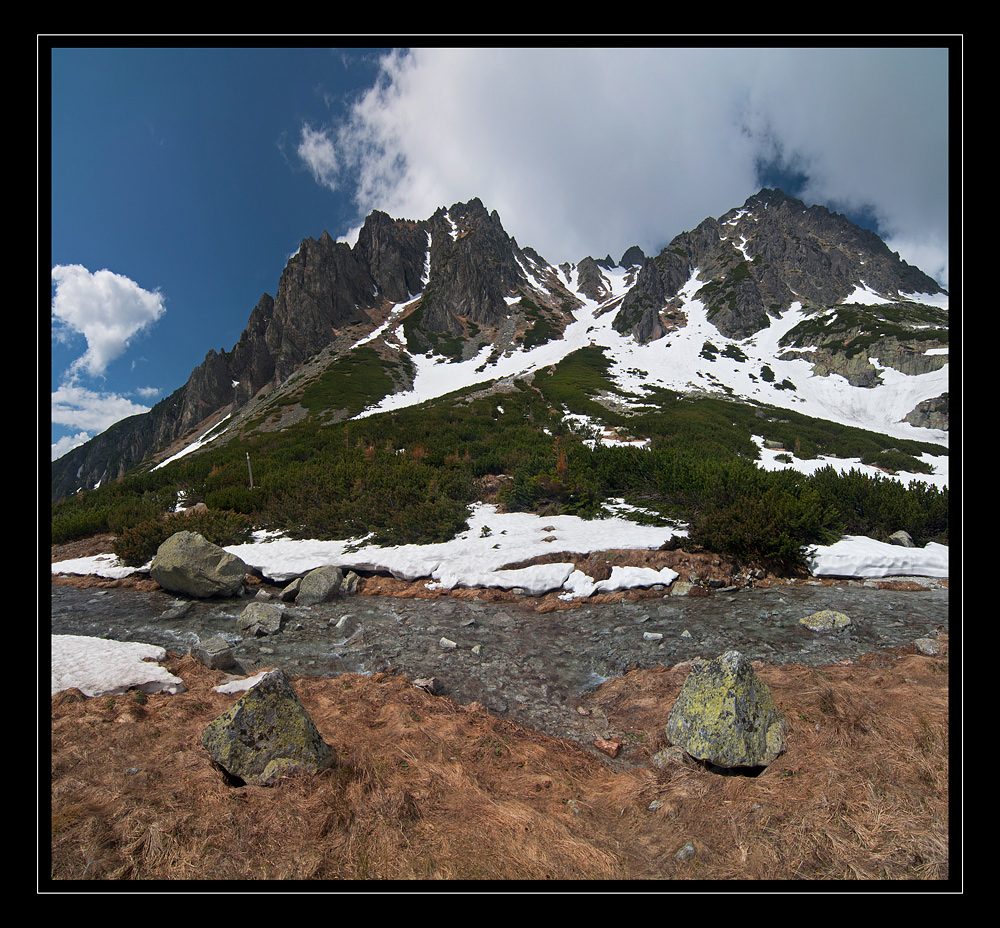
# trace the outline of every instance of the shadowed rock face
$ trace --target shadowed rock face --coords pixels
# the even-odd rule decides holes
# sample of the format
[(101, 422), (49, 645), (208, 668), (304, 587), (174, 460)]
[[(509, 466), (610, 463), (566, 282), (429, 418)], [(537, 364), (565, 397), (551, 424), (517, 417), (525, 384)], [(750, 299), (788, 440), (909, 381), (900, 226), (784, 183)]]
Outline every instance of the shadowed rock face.
[(301, 772), (316, 773), (335, 764), (335, 753), (323, 740), (310, 716), (301, 703), (284, 673), (280, 669), (269, 672), (225, 713), (206, 728), (201, 739), (203, 745), (217, 764), (233, 777), (254, 785), (266, 786), (273, 785), (279, 777)]
[(666, 734), (673, 744), (682, 748), (693, 757), (723, 768), (767, 766), (784, 750), (785, 719), (775, 704), (769, 690), (754, 671), (749, 661), (736, 651), (728, 651), (715, 660), (695, 661), (668, 719)]
[(697, 268), (702, 286), (697, 295), (707, 306), (709, 320), (728, 338), (743, 339), (769, 326), (769, 315), (787, 309), (795, 300), (810, 306), (833, 306), (850, 295), (860, 279), (878, 293), (938, 293), (941, 288), (927, 275), (898, 258), (875, 233), (858, 227), (843, 216), (820, 206), (806, 207), (804, 203), (777, 190), (764, 189), (717, 220), (708, 218), (692, 231), (679, 234), (655, 257), (646, 260), (631, 291), (624, 297), (614, 328), (641, 341), (654, 340), (666, 333), (654, 316), (666, 309)]

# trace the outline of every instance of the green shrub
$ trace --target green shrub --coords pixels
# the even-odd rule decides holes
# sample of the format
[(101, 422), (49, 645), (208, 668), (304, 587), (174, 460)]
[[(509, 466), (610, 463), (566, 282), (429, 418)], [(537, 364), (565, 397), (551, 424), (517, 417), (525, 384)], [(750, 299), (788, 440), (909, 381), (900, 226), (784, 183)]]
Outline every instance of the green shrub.
[(949, 524), (949, 494), (947, 488), (943, 489), (915, 480), (905, 486), (897, 480), (886, 477), (872, 476), (853, 469), (846, 473), (839, 473), (829, 466), (818, 470), (811, 476), (810, 482), (817, 492), (842, 514), (845, 534), (866, 535), (883, 541), (896, 531), (905, 530), (919, 547), (931, 541), (947, 544)]
[(252, 489), (247, 486), (229, 486), (207, 493), (205, 497), (205, 503), (210, 511), (230, 511), (249, 515), (258, 512), (263, 508), (266, 501), (266, 492), (259, 487)]
[(250, 518), (238, 512), (209, 510), (204, 512), (195, 512), (183, 516), (171, 517), (166, 523), (175, 525), (174, 531), (186, 530), (199, 533), (212, 543), (221, 546), (241, 544), (247, 543), (251, 540), (254, 526)]
[(806, 487), (784, 487), (776, 485), (759, 492), (730, 495), (710, 499), (690, 527), (689, 535), (694, 543), (699, 544), (712, 551), (745, 560), (764, 563), (783, 570), (805, 567), (810, 545), (831, 543), (839, 538), (841, 531), (836, 510), (824, 502), (816, 490)]
[(200, 534), (214, 544), (221, 546), (247, 543), (251, 540), (253, 527), (249, 519), (240, 513), (210, 511), (185, 515), (172, 514), (164, 518), (151, 519), (125, 527), (112, 543), (112, 551), (122, 563), (132, 567), (142, 566), (152, 559), (160, 545), (175, 532), (188, 531)]
[(72, 509), (53, 513), (51, 521), (51, 544), (63, 544), (68, 542), (106, 532), (108, 528), (107, 523), (107, 508)]
[(173, 520), (154, 519), (124, 527), (112, 543), (112, 550), (120, 562), (128, 566), (139, 567), (151, 560), (160, 544), (178, 529), (171, 524)]
[(163, 508), (152, 498), (145, 496), (130, 497), (117, 502), (109, 508), (107, 516), (107, 529), (112, 533), (119, 534), (128, 527), (159, 518), (163, 515)]

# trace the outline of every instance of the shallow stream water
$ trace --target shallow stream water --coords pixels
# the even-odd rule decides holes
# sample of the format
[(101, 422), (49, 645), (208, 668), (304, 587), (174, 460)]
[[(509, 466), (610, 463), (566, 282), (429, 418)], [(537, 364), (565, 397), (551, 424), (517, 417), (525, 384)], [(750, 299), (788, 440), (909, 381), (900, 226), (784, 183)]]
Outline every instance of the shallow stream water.
[[(52, 586), (52, 634), (74, 634), (150, 643), (182, 655), (210, 636), (221, 636), (233, 645), (235, 659), (246, 674), (276, 664), (291, 674), (335, 676), (345, 672), (396, 672), (412, 679), (434, 677), (441, 693), (462, 704), (477, 701), (494, 714), (508, 717), (558, 738), (577, 738), (580, 718), (572, 710), (576, 700), (603, 681), (632, 669), (674, 664), (697, 657), (710, 658), (734, 648), (751, 660), (819, 666), (883, 649), (911, 645), (915, 639), (948, 631), (948, 590), (940, 587), (919, 591), (890, 591), (860, 582), (845, 581), (834, 585), (804, 584), (712, 593), (703, 597), (673, 596), (538, 614), (531, 599), (499, 603), (443, 597), (431, 600), (365, 596), (346, 597), (308, 608), (286, 606), (281, 632), (264, 638), (241, 639), (236, 619), (251, 599), (190, 601), (162, 592)], [(801, 625), (799, 619), (826, 608), (847, 614), (853, 621), (850, 627), (836, 633), (815, 633)]]

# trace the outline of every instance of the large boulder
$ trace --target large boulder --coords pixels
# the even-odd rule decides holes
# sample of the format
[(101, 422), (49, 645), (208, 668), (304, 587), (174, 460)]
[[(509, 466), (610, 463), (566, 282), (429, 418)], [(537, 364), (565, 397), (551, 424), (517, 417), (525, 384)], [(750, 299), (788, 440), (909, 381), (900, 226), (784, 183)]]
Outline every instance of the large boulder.
[(723, 768), (767, 766), (784, 750), (785, 718), (776, 706), (769, 690), (743, 655), (733, 649), (712, 660), (698, 660), (694, 662), (668, 718), (666, 734), (672, 744), (680, 747), (693, 757)]
[(200, 741), (216, 763), (231, 776), (253, 785), (271, 786), (282, 776), (302, 772), (312, 774), (332, 766), (336, 759), (333, 750), (325, 743), (284, 673), (278, 668), (266, 674), (226, 712), (207, 726)]
[(321, 566), (310, 571), (302, 577), (295, 598), (295, 605), (300, 606), (310, 606), (327, 601), (337, 595), (340, 591), (343, 580), (343, 573), (340, 568), (333, 566)]
[(224, 597), (237, 595), (241, 592), (245, 575), (249, 569), (244, 561), (205, 539), (201, 534), (187, 531), (181, 531), (172, 535), (160, 545), (151, 563), (150, 577), (166, 590), (196, 598)]

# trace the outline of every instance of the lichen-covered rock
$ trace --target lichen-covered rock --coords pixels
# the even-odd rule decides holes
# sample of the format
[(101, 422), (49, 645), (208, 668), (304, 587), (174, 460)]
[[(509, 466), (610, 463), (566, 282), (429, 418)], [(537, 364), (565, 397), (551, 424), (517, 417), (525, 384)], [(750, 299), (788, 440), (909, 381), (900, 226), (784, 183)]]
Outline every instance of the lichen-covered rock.
[(159, 547), (150, 567), (150, 577), (166, 590), (198, 598), (207, 598), (215, 596), (235, 596), (241, 592), (244, 579), (249, 569), (243, 560), (220, 547), (206, 540), (200, 533), (181, 531), (170, 536)]
[(847, 615), (833, 610), (823, 610), (800, 619), (801, 624), (814, 631), (833, 631), (850, 626), (853, 622)]
[(694, 662), (668, 719), (666, 734), (672, 744), (682, 748), (691, 756), (720, 767), (767, 766), (784, 750), (785, 719), (777, 707), (769, 690), (743, 655), (736, 651), (728, 651), (719, 658)]
[(268, 673), (226, 712), (210, 724), (202, 734), (201, 742), (215, 762), (232, 776), (254, 785), (271, 786), (282, 776), (300, 772), (316, 773), (335, 764), (335, 753), (323, 740), (314, 723), (283, 672), (278, 669)]

